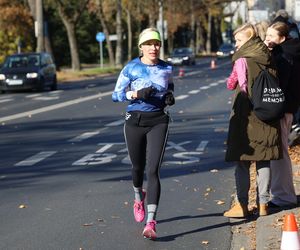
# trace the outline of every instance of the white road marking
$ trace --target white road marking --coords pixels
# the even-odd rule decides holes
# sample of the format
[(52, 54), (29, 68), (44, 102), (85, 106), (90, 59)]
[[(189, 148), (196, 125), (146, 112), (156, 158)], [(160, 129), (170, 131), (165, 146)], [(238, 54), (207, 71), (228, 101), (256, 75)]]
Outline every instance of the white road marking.
[(56, 90), (54, 91), (48, 92), (49, 95), (55, 95), (59, 93), (64, 92), (63, 90)]
[(124, 124), (124, 119), (121, 119), (107, 124), (104, 126), (109, 127), (118, 126)]
[(41, 96), (41, 94), (30, 94), (32, 95), (27, 95), (26, 98), (33, 98)]
[(13, 99), (9, 98), (8, 99), (4, 99), (0, 100), (0, 103), (3, 103), (13, 101)]
[(200, 90), (192, 90), (187, 93), (191, 94), (196, 94), (200, 92)]
[(199, 74), (203, 72), (202, 70), (198, 71), (187, 72), (185, 75), (188, 76)]
[(104, 128), (99, 130), (91, 132), (86, 132), (80, 135), (69, 140), (67, 141), (72, 142), (79, 142), (94, 136), (98, 134), (107, 128)]
[(209, 141), (201, 141), (196, 150), (197, 151), (201, 151), (202, 153), (205, 149), (205, 148), (207, 145)]
[(26, 159), (22, 161), (15, 164), (15, 166), (31, 166), (51, 156), (57, 152), (58, 151), (43, 151)]
[(205, 90), (210, 88), (210, 86), (204, 86), (200, 87), (200, 90)]
[(33, 98), (35, 100), (52, 100), (59, 99), (59, 97), (57, 96), (47, 96), (49, 97), (45, 96), (42, 96)]
[(228, 132), (228, 128), (215, 128), (214, 132)]
[(209, 86), (216, 86), (220, 84), (217, 82), (209, 84)]
[(9, 121), (34, 115), (41, 113), (58, 109), (62, 108), (83, 102), (91, 100), (110, 95), (112, 94), (112, 91), (108, 91), (106, 92), (97, 94), (85, 97), (83, 97), (68, 101), (52, 105), (46, 107), (40, 108), (33, 110), (25, 112), (7, 116), (3, 117), (0, 118), (0, 123), (2, 122)]
[(174, 98), (177, 100), (181, 100), (185, 99), (189, 97), (189, 95), (180, 95)]

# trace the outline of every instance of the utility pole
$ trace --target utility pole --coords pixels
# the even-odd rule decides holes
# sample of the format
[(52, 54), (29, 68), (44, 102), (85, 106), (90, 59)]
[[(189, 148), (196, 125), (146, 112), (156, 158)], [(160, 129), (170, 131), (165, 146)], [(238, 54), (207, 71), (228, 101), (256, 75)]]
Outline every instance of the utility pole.
[(164, 28), (163, 11), (163, 0), (159, 0), (159, 26), (158, 24), (160, 34), (161, 36), (161, 42), (160, 57), (163, 61), (164, 59), (164, 31), (165, 33)]
[(44, 51), (44, 30), (43, 13), (43, 5), (42, 0), (36, 0), (36, 25), (35, 23), (37, 42), (37, 46), (36, 50), (37, 52), (41, 52)]

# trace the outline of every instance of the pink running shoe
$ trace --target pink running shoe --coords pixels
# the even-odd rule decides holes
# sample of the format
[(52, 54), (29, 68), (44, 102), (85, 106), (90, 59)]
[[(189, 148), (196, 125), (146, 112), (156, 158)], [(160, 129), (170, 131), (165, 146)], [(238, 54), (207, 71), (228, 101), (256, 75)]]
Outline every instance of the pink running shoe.
[(142, 194), (143, 192), (143, 197), (142, 201), (139, 202), (135, 200), (134, 203), (133, 209), (134, 215), (136, 222), (142, 222), (144, 220), (145, 216), (144, 199), (145, 201), (146, 192), (143, 191)]
[(156, 229), (155, 227), (157, 223), (155, 220), (151, 220), (153, 221), (148, 222), (145, 227), (143, 231), (143, 234), (144, 238), (152, 240), (155, 240), (157, 235), (156, 234)]

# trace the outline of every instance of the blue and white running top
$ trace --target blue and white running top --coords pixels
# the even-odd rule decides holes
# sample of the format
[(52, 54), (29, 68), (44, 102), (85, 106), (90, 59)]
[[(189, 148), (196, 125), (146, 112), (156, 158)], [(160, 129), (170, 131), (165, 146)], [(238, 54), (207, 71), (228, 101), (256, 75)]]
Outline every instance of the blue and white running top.
[[(131, 101), (127, 108), (127, 112), (134, 111), (145, 111), (147, 112), (163, 110), (166, 105), (165, 104), (163, 98), (164, 94), (169, 90), (173, 91), (174, 87), (172, 75), (172, 66), (163, 61), (159, 59), (158, 64), (154, 65), (147, 65), (143, 63), (139, 57), (129, 62), (121, 71), (116, 84), (114, 91), (112, 95), (112, 100), (115, 102)], [(145, 100), (138, 99), (128, 100), (126, 96), (126, 91), (136, 91), (151, 86), (154, 88), (154, 93), (149, 99)]]

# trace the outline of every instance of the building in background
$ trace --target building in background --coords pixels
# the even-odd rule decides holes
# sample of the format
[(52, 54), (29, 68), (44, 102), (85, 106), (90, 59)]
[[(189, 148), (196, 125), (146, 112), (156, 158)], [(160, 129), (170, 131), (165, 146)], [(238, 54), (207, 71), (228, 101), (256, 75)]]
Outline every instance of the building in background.
[(286, 9), (290, 16), (298, 22), (300, 22), (300, 0), (245, 0), (241, 2), (241, 1), (232, 2), (225, 8), (224, 13), (234, 12), (234, 15), (232, 17), (233, 25), (238, 20), (236, 19), (241, 18), (243, 22), (248, 22), (255, 23), (266, 20), (272, 20), (275, 16), (276, 12), (280, 9)]

